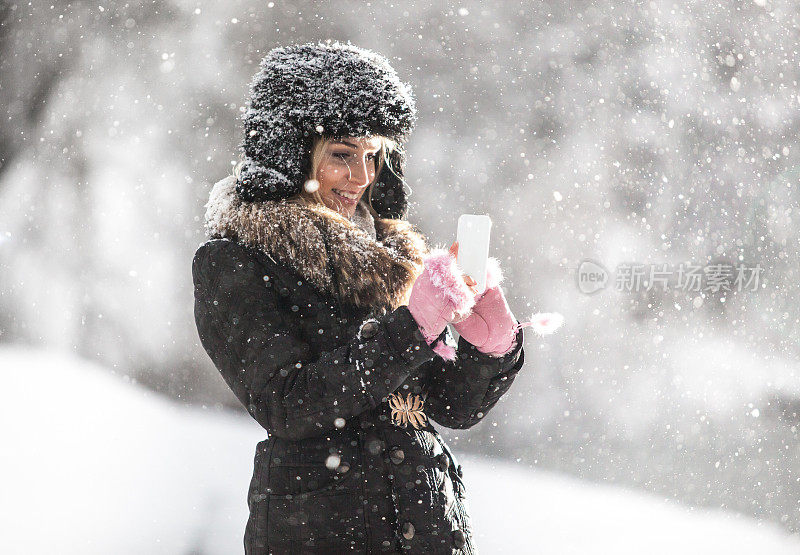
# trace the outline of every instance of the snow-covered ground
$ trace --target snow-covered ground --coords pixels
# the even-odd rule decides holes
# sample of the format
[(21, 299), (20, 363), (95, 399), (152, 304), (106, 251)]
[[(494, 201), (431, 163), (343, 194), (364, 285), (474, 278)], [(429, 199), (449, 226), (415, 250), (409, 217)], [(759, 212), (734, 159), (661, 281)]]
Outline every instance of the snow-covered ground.
[[(2, 425), (0, 456), (0, 552), (7, 554), (160, 554), (228, 554), (242, 552), (242, 535), (247, 516), (246, 497), (255, 443), (264, 437), (264, 431), (247, 417), (211, 410), (182, 408), (94, 364), (68, 356), (5, 346), (0, 348), (0, 421)], [(800, 540), (776, 526), (718, 511), (694, 510), (650, 496), (613, 487), (588, 484), (574, 479), (481, 458), (461, 456), (479, 548), (482, 553), (593, 554), (793, 554), (800, 553)]]

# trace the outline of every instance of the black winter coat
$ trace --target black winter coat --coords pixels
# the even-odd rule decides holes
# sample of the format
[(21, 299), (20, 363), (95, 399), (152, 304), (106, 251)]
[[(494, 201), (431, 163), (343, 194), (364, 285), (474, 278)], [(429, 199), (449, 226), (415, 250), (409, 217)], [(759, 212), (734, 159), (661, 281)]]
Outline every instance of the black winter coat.
[(467, 429), (480, 421), (510, 386), (523, 361), (521, 332), (514, 351), (501, 358), (488, 357), (460, 339), (455, 362), (444, 361), (426, 344), (404, 302), (425, 251), (423, 240), (402, 220), (376, 220), (377, 240), (328, 209), (295, 206), (285, 202), (239, 203), (231, 193), (231, 181), (216, 184), (205, 220), (211, 239), (197, 249), (192, 268), (195, 290), (195, 316), (201, 342), (231, 390), (269, 435), (256, 446), (253, 474), (247, 498), (250, 514), (244, 534), (245, 553), (475, 553), (461, 466), (430, 421), (420, 428), (395, 424), (386, 398), (393, 393), (424, 398), (424, 415), (447, 427)]

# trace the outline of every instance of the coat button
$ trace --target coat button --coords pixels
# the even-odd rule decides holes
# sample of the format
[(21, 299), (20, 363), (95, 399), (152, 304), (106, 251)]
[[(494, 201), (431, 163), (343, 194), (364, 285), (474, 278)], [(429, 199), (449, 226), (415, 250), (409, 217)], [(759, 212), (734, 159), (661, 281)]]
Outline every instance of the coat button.
[(459, 529), (452, 530), (452, 537), (454, 546), (459, 549), (463, 548), (466, 543), (466, 538), (463, 532)]
[(404, 454), (403, 450), (398, 447), (396, 447), (391, 450), (389, 455), (391, 462), (397, 465), (401, 464), (404, 459)]
[(405, 522), (402, 527), (402, 534), (405, 539), (410, 540), (414, 537), (415, 530), (413, 524), (409, 522)]
[(368, 320), (362, 325), (360, 329), (361, 337), (366, 339), (370, 339), (374, 337), (378, 332), (379, 326), (377, 322), (373, 320)]
[(435, 457), (436, 461), (436, 465), (441, 472), (447, 472), (449, 465), (449, 459), (444, 453), (440, 453)]

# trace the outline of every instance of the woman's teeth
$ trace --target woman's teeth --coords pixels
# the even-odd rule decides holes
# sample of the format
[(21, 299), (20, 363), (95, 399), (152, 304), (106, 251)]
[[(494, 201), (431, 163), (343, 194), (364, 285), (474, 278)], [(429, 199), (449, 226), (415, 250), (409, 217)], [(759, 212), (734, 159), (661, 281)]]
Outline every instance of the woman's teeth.
[(353, 193), (335, 189), (332, 190), (338, 195), (351, 200), (357, 200), (359, 196), (357, 193)]

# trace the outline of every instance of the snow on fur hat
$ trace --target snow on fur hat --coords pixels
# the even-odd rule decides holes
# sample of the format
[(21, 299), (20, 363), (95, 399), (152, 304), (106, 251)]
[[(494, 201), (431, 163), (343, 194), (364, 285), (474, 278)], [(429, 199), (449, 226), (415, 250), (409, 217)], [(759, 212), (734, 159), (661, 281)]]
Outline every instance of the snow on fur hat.
[(396, 141), (399, 148), (388, 154), (388, 160), (376, 180), (372, 194), (372, 203), (379, 216), (387, 218), (403, 218), (406, 212), (407, 202), (402, 180), (404, 160), (402, 146), (415, 125), (416, 109), (410, 86), (400, 81), (396, 73), (384, 56), (349, 44), (320, 42), (274, 48), (264, 58), (252, 82), (250, 104), (244, 116), (245, 137), (240, 147), (245, 156), (236, 188), (238, 196), (244, 201), (280, 200), (300, 193), (311, 168), (311, 149), (314, 138), (324, 134), (337, 138), (381, 135)]

